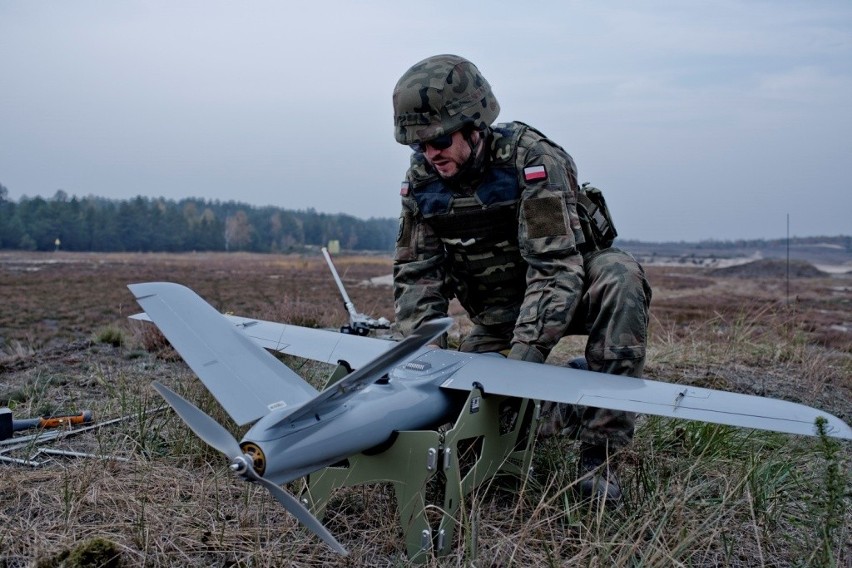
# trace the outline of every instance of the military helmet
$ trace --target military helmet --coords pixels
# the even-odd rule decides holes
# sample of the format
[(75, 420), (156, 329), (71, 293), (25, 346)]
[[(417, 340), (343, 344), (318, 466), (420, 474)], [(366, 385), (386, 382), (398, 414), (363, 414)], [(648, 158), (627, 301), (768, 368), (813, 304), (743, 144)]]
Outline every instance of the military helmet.
[(490, 86), (474, 64), (459, 56), (447, 54), (429, 57), (415, 64), (400, 78), (393, 92), (393, 99), (396, 141), (404, 145), (423, 143), (458, 130), (470, 123), (477, 129), (483, 129), (492, 124), (499, 114), (500, 106), (493, 94)]

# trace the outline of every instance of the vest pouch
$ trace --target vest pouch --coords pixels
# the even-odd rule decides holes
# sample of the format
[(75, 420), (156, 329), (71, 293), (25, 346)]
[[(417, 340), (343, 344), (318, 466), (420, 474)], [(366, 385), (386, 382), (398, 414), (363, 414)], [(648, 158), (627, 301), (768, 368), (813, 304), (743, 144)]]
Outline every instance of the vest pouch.
[(579, 246), (580, 253), (587, 253), (611, 247), (617, 234), (612, 219), (601, 190), (585, 182), (578, 192), (577, 210), (586, 243)]

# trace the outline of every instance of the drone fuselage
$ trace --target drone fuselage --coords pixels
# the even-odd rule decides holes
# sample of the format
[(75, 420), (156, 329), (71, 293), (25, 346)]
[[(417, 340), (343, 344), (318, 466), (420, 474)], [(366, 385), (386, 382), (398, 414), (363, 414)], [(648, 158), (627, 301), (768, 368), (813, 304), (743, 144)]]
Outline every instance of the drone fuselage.
[(347, 397), (342, 404), (332, 400), (307, 416), (303, 415), (294, 420), (288, 419), (288, 415), (295, 414), (298, 408), (277, 410), (269, 414), (255, 424), (246, 434), (240, 444), (244, 447), (251, 447), (262, 452), (265, 467), (263, 476), (279, 484), (285, 483), (327, 466), (386, 443), (397, 431), (425, 429), (440, 424), (457, 412), (458, 398), (457, 393), (439, 388), (463, 363), (464, 358), (455, 353), (432, 349), (425, 349), (409, 362), (393, 369), (386, 377), (364, 387)]

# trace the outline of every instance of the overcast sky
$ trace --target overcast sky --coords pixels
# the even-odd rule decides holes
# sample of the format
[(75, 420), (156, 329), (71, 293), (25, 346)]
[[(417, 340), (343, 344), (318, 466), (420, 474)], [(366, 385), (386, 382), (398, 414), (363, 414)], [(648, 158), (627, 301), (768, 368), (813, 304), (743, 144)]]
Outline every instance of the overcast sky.
[(852, 3), (848, 1), (528, 1), (252, 1), (54, 1), (0, 0), (0, 181), (14, 198), (54, 195), (59, 188), (74, 196), (205, 198), (368, 217), (398, 217), (399, 190), (410, 152), (393, 140), (391, 92), (400, 75), (416, 61), (437, 53), (455, 53), (473, 60), (490, 82), (503, 109), (498, 120), (530, 123), (565, 147), (577, 162), (581, 179), (604, 189), (621, 237), (656, 241), (785, 237), (788, 213), (792, 236), (852, 234)]

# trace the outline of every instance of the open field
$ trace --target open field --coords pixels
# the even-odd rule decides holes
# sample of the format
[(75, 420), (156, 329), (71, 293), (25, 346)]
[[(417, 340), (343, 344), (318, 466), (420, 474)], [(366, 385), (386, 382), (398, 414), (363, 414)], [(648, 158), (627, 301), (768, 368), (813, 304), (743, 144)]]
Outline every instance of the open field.
[[(125, 284), (166, 279), (188, 285), (221, 311), (305, 325), (338, 327), (347, 321), (342, 303), (322, 257), (234, 254), (48, 254), (0, 252), (0, 406), (10, 406), (17, 418), (90, 408), (101, 428), (43, 445), (24, 444), (0, 455), (32, 464), (0, 462), (0, 567), (80, 565), (81, 549), (117, 556), (120, 566), (408, 566), (388, 486), (374, 486), (340, 491), (325, 521), (352, 554), (339, 560), (303, 529), (262, 490), (234, 479), (219, 455), (205, 446), (167, 410), (149, 384), (154, 378), (179, 389), (215, 418), (237, 430), (186, 367), (145, 325), (126, 318), (139, 310)], [(476, 541), (462, 540), (455, 553), (432, 566), (852, 566), (851, 444), (643, 417), (634, 445), (621, 454), (625, 501), (617, 510), (596, 511), (572, 499), (574, 448), (568, 440), (548, 440), (537, 450), (535, 476), (525, 484), (489, 489), (466, 502), (460, 537), (470, 536), (471, 519), (476, 519)], [(694, 266), (647, 266), (654, 293), (647, 376), (654, 379), (782, 398), (820, 407), (852, 424), (852, 274), (803, 278), (713, 276), (708, 269)], [(391, 289), (381, 283), (392, 268), (388, 257), (342, 256), (334, 260), (350, 295), (361, 312), (393, 319)], [(568, 337), (550, 357), (556, 364), (582, 353), (582, 338)], [(73, 457), (36, 452), (41, 448), (75, 451), (104, 457)], [(318, 382), (324, 369), (306, 366), (298, 370)], [(470, 325), (456, 307), (457, 334)]]

